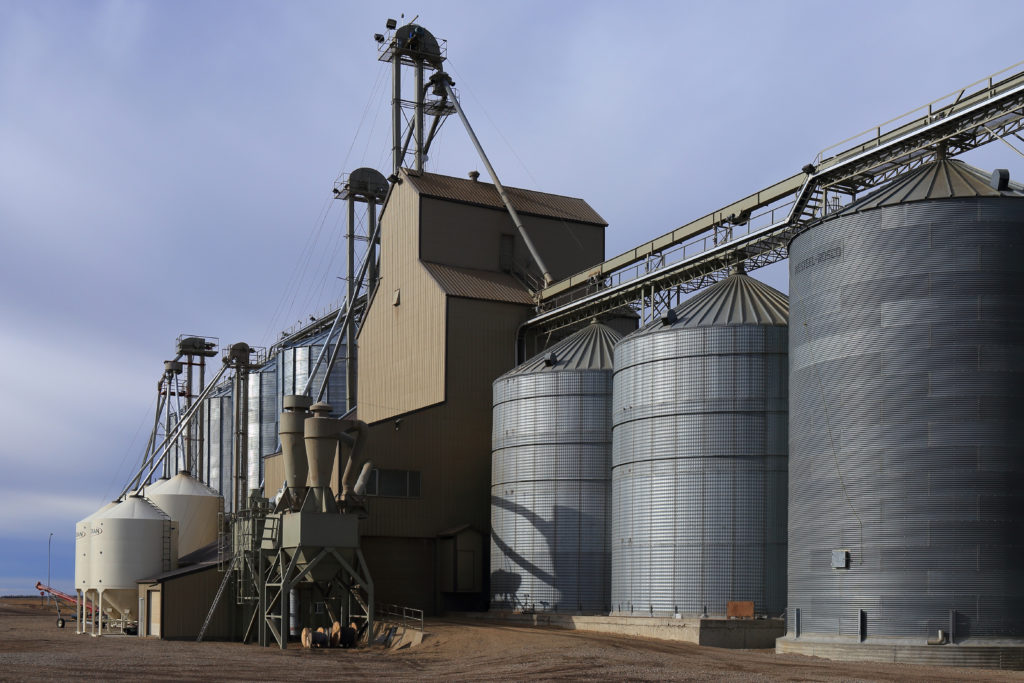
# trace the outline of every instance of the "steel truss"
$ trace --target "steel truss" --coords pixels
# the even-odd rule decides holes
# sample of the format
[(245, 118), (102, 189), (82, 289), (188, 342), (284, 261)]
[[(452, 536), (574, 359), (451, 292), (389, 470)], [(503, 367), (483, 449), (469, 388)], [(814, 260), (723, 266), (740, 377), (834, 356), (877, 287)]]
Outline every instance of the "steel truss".
[[(680, 294), (696, 291), (726, 277), (732, 267), (743, 261), (748, 271), (788, 258), (788, 241), (811, 224), (844, 209), (862, 193), (889, 182), (941, 157), (955, 156), (1024, 130), (1024, 61), (821, 152), (798, 174), (579, 274), (547, 287), (539, 296), (538, 314), (525, 324), (530, 331), (542, 334), (581, 324), (594, 317), (628, 305), (640, 315), (642, 324), (656, 319)], [(831, 155), (830, 150), (846, 145), (843, 151)]]
[[(374, 594), (372, 582), (361, 549), (355, 548), (350, 562), (338, 548), (324, 547), (317, 549), (279, 547), (259, 554), (261, 582), (259, 588), (260, 619), (259, 643), (265, 646), (270, 644), (271, 636), (281, 649), (286, 649), (288, 640), (291, 592), (293, 588), (301, 587), (308, 591), (308, 599), (324, 605), (328, 626), (336, 621), (344, 625), (354, 622), (360, 632), (365, 631), (368, 639), (372, 639)], [(326, 577), (315, 577), (312, 571), (322, 564), (326, 566), (333, 562), (335, 570)]]

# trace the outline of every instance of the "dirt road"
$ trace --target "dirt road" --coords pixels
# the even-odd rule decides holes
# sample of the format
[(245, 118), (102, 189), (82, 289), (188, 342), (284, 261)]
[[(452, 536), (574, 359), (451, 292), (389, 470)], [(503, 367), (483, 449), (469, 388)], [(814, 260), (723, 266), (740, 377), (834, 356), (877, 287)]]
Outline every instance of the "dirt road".
[(724, 650), (648, 639), (464, 621), (428, 620), (425, 643), (415, 648), (393, 651), (365, 648), (357, 650), (285, 650), (232, 643), (198, 643), (118, 636), (98, 638), (75, 634), (74, 623), (57, 630), (53, 612), (41, 609), (38, 600), (0, 600), (0, 681), (89, 679), (166, 681), (195, 680), (244, 681), (267, 680), (403, 680), (422, 679), (452, 681), (543, 680), (823, 681), (898, 681), (902, 683), (942, 681), (1024, 681), (1024, 673), (879, 664), (846, 664), (795, 655), (777, 655), (771, 652)]

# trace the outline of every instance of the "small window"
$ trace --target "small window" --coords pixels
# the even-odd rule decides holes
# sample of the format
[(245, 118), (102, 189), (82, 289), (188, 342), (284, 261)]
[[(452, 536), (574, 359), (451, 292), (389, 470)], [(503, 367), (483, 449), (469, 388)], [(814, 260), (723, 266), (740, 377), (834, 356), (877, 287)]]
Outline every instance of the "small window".
[(390, 497), (419, 497), (421, 493), (421, 473), (417, 471), (372, 469), (370, 473), (366, 489), (366, 495)]
[(399, 497), (407, 495), (408, 472), (400, 470), (382, 470), (380, 473), (380, 495), (384, 496)]

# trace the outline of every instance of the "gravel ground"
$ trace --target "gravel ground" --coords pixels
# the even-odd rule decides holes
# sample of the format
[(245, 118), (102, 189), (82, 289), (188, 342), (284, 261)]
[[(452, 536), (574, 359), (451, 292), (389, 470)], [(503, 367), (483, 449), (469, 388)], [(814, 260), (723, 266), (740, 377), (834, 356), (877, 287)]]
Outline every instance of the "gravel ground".
[(241, 681), (268, 680), (402, 680), (423, 679), (453, 681), (526, 680), (846, 681), (1024, 681), (1024, 673), (882, 664), (842, 663), (796, 655), (777, 655), (770, 651), (726, 650), (635, 637), (449, 620), (428, 620), (423, 645), (394, 651), (371, 648), (352, 650), (302, 650), (296, 646), (285, 651), (235, 643), (197, 643), (114, 636), (97, 639), (75, 633), (73, 622), (64, 629), (56, 629), (54, 612), (40, 607), (38, 599), (4, 599), (0, 601), (0, 681), (92, 679), (165, 681), (196, 680)]

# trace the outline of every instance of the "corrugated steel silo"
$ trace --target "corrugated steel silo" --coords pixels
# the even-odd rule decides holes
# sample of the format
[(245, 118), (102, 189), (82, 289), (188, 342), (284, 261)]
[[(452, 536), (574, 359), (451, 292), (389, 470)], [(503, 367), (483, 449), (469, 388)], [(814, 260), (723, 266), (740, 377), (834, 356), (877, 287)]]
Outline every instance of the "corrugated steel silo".
[[(217, 491), (222, 496), (229, 512), (231, 505), (232, 480), (234, 471), (233, 452), (233, 385), (229, 382), (214, 389), (201, 408), (203, 414), (203, 462), (204, 476), (210, 487)], [(150, 490), (147, 494), (154, 492)]]
[(607, 612), (609, 604), (609, 491), (611, 426), (610, 421), (612, 349), (621, 334), (595, 322), (495, 380), (493, 385), (491, 594), (494, 609), (529, 608), (577, 613)]
[(670, 614), (725, 616), (728, 601), (754, 601), (756, 613), (778, 616), (785, 607), (787, 372), (787, 299), (782, 293), (742, 273), (736, 273), (692, 297), (655, 323), (625, 337), (615, 348), (612, 493), (612, 613), (662, 617)]
[(266, 456), (277, 452), (278, 444), (277, 367), (277, 362), (273, 360), (249, 375), (248, 400), (248, 436), (247, 440), (249, 489), (259, 488), (264, 476), (263, 460)]
[(898, 180), (794, 238), (790, 247), (791, 307), (791, 384), (788, 632), (777, 648), (838, 658), (864, 658), (979, 666), (1024, 667), (1024, 447), (1020, 438), (1024, 401), (1024, 236), (1024, 194), (997, 173), (991, 177), (958, 161), (941, 160)]
[[(325, 332), (285, 347), (277, 354), (277, 405), (275, 409), (277, 413), (283, 412), (283, 396), (302, 394), (311, 369), (316, 362), (328, 333)], [(338, 417), (345, 413), (346, 391), (344, 352), (344, 336), (335, 342), (342, 345), (338, 359), (331, 371), (326, 390), (321, 400), (333, 406), (331, 416)], [(332, 343), (327, 349), (324, 359), (317, 370), (311, 389), (314, 393), (318, 391), (326, 374), (327, 363), (334, 347)]]

